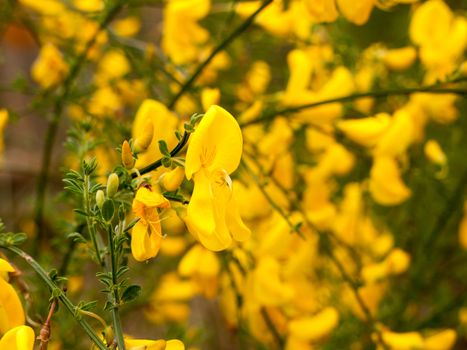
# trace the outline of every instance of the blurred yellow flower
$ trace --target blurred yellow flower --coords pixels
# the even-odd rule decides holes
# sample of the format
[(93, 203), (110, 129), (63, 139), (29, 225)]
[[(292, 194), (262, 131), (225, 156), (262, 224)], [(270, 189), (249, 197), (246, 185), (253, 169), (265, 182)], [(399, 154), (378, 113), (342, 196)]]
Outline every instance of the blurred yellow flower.
[(369, 189), (374, 200), (379, 204), (387, 206), (397, 205), (403, 202), (409, 198), (411, 192), (402, 181), (399, 168), (397, 163), (393, 158), (387, 157), (375, 157), (371, 171)]
[(59, 50), (54, 45), (49, 43), (42, 46), (39, 55), (33, 64), (31, 70), (31, 74), (34, 81), (44, 88), (49, 88), (59, 83), (64, 79), (68, 72), (68, 64), (64, 60)]

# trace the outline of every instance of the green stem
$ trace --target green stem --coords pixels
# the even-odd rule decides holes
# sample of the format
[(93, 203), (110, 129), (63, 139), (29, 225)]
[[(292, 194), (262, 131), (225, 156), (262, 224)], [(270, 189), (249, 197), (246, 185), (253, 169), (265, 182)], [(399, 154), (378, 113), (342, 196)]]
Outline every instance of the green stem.
[(111, 288), (113, 293), (112, 308), (112, 315), (114, 327), (114, 332), (118, 347), (119, 350), (125, 350), (125, 347), (123, 333), (119, 311), (120, 299), (118, 287), (117, 266), (117, 258), (115, 250), (115, 245), (113, 231), (112, 226), (109, 224), (107, 228), (108, 236), (108, 241), (110, 253), (110, 260), (112, 280), (112, 284)]
[(86, 214), (86, 220), (88, 231), (92, 241), (96, 256), (96, 258), (100, 266), (104, 265), (103, 259), (101, 258), (99, 245), (97, 239), (97, 232), (94, 224), (91, 218), (89, 191), (91, 186), (90, 185), (90, 175), (84, 175), (84, 183), (83, 200), (84, 210)]
[(19, 248), (14, 246), (0, 246), (0, 247), (5, 249), (15, 254), (25, 260), (36, 272), (39, 276), (48, 286), (52, 290), (53, 295), (61, 301), (72, 316), (80, 325), (88, 335), (89, 337), (95, 344), (100, 350), (107, 350), (107, 348), (99, 336), (87, 322), (81, 317), (76, 313), (77, 307), (68, 298), (60, 287), (52, 280), (44, 269), (29, 255), (23, 251)]
[[(179, 142), (170, 153), (170, 156), (173, 157), (177, 155), (183, 148), (187, 143), (189, 138), (190, 133), (186, 132), (185, 132)], [(139, 170), (138, 171), (139, 175), (145, 174), (162, 166), (162, 158), (161, 158), (152, 163), (145, 167)], [(137, 173), (133, 173), (131, 178), (136, 178), (138, 175)]]
[(447, 93), (462, 95), (460, 96), (467, 95), (467, 89), (455, 88), (436, 88), (440, 85), (433, 85), (424, 87), (375, 91), (362, 93), (358, 93), (346, 96), (309, 103), (285, 108), (265, 113), (261, 116), (255, 119), (250, 120), (240, 124), (241, 127), (245, 127), (274, 119), (276, 116), (294, 113), (307, 109), (333, 103), (349, 102), (360, 99), (369, 97), (376, 98), (382, 98), (390, 96), (403, 95), (409, 95), (413, 93), (425, 92), (435, 94), (449, 94)]
[(265, 0), (257, 10), (252, 14), (239, 26), (228, 36), (218, 45), (217, 45), (208, 57), (204, 61), (199, 64), (197, 68), (187, 81), (183, 85), (181, 88), (168, 105), (169, 109), (172, 109), (180, 98), (190, 89), (199, 76), (203, 71), (216, 56), (219, 53), (223, 50), (236, 38), (240, 35), (253, 23), (255, 19), (273, 0)]
[(39, 252), (40, 244), (44, 239), (45, 232), (44, 227), (43, 217), (45, 197), (49, 174), (50, 163), (53, 149), (59, 124), (63, 115), (64, 105), (71, 91), (72, 84), (79, 73), (86, 59), (88, 52), (95, 43), (99, 34), (110, 22), (117, 14), (123, 6), (123, 1), (116, 1), (106, 12), (100, 21), (99, 26), (94, 36), (89, 40), (81, 53), (70, 67), (70, 70), (62, 85), (61, 93), (56, 98), (53, 110), (53, 115), (48, 126), (43, 149), (43, 156), (40, 173), (38, 177), (36, 188), (35, 217), (35, 222), (37, 226), (37, 232), (36, 241), (34, 247), (35, 253)]

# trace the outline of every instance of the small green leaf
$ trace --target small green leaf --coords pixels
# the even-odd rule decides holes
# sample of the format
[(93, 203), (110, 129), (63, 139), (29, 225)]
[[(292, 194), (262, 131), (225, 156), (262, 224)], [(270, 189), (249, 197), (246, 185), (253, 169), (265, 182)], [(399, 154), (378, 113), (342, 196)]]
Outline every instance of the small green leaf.
[(115, 208), (114, 204), (112, 200), (107, 200), (103, 203), (102, 210), (102, 215), (103, 219), (107, 222), (110, 222), (114, 216)]
[(169, 157), (171, 156), (168, 147), (167, 143), (163, 140), (159, 140), (158, 142), (159, 146), (159, 151), (160, 149), (161, 154), (167, 157)]
[(73, 233), (68, 234), (67, 238), (72, 240), (73, 242), (80, 243), (87, 243), (87, 241), (81, 234), (77, 232), (73, 232)]
[(129, 285), (125, 290), (122, 295), (122, 299), (124, 302), (128, 302), (133, 300), (137, 298), (140, 295), (141, 291), (141, 287), (137, 285)]

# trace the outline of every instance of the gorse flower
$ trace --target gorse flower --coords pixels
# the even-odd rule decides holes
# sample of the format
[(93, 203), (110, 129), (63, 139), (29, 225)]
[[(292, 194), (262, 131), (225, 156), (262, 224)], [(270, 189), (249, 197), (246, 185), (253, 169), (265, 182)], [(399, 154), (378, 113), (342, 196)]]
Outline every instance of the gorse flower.
[(185, 173), (187, 178), (194, 180), (194, 190), (187, 211), (186, 223), (190, 231), (206, 248), (216, 251), (228, 248), (232, 242), (232, 237), (238, 241), (244, 241), (249, 237), (250, 231), (243, 223), (238, 212), (233, 195), (232, 182), (229, 175), (238, 167), (242, 152), (242, 136), (239, 125), (230, 113), (218, 106), (211, 106), (197, 127), (191, 138), (186, 157)]
[(158, 212), (158, 208), (168, 208), (170, 205), (168, 200), (159, 193), (146, 187), (141, 187), (137, 192), (132, 207), (133, 211), (140, 219), (135, 225), (132, 230), (131, 245), (131, 250), (134, 258), (138, 261), (144, 261), (156, 256), (160, 248), (162, 237), (160, 220)]

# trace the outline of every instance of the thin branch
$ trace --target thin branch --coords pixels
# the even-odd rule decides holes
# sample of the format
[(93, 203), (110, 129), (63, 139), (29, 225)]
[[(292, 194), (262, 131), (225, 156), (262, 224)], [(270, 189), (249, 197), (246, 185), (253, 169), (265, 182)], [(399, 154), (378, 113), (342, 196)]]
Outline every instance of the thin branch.
[(104, 15), (99, 23), (98, 28), (93, 36), (86, 44), (82, 52), (77, 58), (71, 66), (68, 74), (63, 83), (61, 92), (56, 98), (53, 110), (53, 116), (49, 123), (45, 139), (41, 169), (37, 182), (36, 191), (35, 214), (35, 222), (37, 226), (37, 232), (36, 241), (34, 247), (36, 256), (45, 235), (43, 217), (45, 197), (49, 174), (50, 163), (57, 132), (63, 113), (65, 103), (70, 93), (72, 85), (82, 68), (89, 51), (95, 43), (99, 34), (110, 22), (118, 13), (125, 3), (119, 0), (112, 5)]
[(59, 286), (50, 278), (48, 274), (36, 260), (19, 248), (14, 246), (0, 246), (0, 248), (3, 248), (15, 254), (21, 258), (32, 267), (39, 276), (47, 285), (51, 290), (53, 295), (63, 303), (65, 307), (76, 321), (78, 322), (99, 350), (107, 350), (107, 348), (99, 336), (88, 323), (77, 314), (78, 307), (74, 305)]
[[(132, 178), (136, 178), (139, 175), (143, 175), (162, 166), (162, 157), (154, 162), (132, 174)], [(170, 153), (170, 156), (173, 157), (177, 155), (184, 147), (187, 144), (190, 134), (191, 133), (185, 132), (179, 142)]]
[(227, 47), (233, 40), (239, 36), (253, 23), (255, 19), (273, 0), (265, 0), (257, 10), (252, 14), (238, 27), (216, 47), (206, 59), (200, 63), (194, 72), (190, 77), (184, 84), (168, 105), (169, 109), (172, 109), (180, 98), (189, 90), (202, 72), (217, 55), (219, 53)]
[[(286, 115), (302, 111), (303, 110), (333, 103), (350, 102), (356, 100), (369, 97), (376, 98), (384, 98), (390, 96), (396, 96), (398, 95), (403, 96), (421, 92), (437, 94), (456, 94), (462, 96), (467, 96), (467, 89), (457, 88), (438, 88), (439, 84), (424, 87), (414, 88), (394, 89), (352, 94), (347, 96), (330, 99), (294, 106), (288, 107), (267, 112), (255, 119), (240, 123), (240, 127), (244, 127), (272, 120), (277, 116), (282, 115)], [(461, 82), (459, 80), (455, 82)]]

